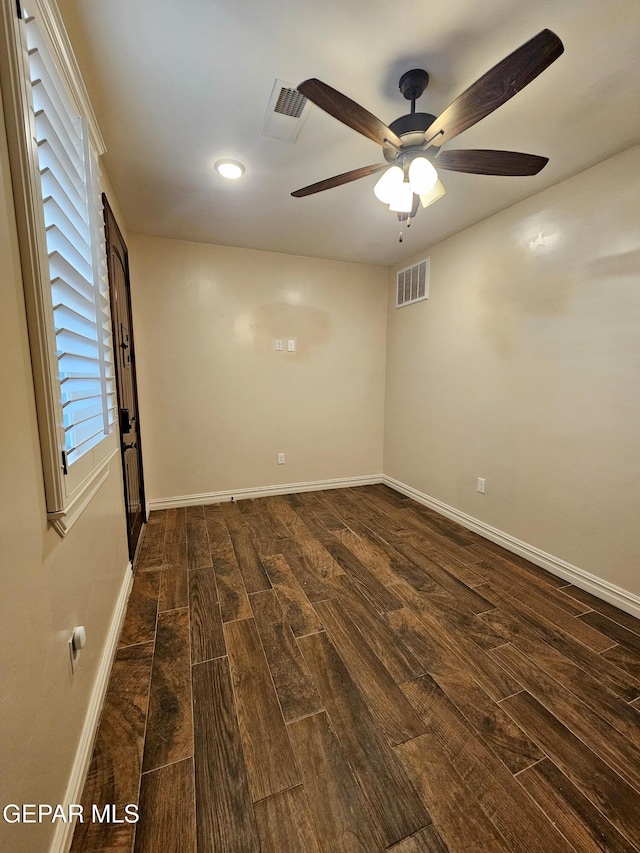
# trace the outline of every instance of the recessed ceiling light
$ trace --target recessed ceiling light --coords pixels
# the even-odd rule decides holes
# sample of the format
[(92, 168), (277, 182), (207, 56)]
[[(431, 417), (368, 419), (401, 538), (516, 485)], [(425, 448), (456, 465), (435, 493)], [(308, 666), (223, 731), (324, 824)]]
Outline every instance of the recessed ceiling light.
[(243, 164), (234, 160), (224, 159), (217, 161), (214, 165), (214, 167), (223, 177), (234, 180), (240, 178), (246, 170)]

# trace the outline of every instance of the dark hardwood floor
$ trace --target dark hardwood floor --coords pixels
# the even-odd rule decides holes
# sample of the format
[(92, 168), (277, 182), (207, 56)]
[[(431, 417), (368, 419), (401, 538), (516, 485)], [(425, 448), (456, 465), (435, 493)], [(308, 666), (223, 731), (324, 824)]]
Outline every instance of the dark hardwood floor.
[(139, 824), (79, 823), (73, 840), (73, 853), (353, 853), (447, 853), (640, 852), (640, 621), (381, 485), (153, 512), (137, 559), (135, 579), (83, 797), (85, 810), (114, 803), (121, 818), (126, 804), (139, 803)]

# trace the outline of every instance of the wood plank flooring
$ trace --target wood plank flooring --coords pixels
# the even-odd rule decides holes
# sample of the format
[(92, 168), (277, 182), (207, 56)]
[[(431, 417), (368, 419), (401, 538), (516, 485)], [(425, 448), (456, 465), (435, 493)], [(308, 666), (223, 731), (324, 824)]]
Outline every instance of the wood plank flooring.
[(153, 512), (136, 561), (136, 574), (83, 797), (85, 811), (115, 803), (119, 818), (128, 803), (139, 805), (140, 823), (84, 823), (76, 827), (71, 853), (421, 853), (599, 853), (640, 853), (640, 621), (384, 486), (369, 486)]

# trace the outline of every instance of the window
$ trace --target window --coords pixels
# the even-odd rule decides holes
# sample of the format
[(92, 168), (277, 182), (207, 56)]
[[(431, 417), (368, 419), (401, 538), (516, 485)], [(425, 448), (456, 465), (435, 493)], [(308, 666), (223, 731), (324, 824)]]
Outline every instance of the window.
[(98, 157), (104, 148), (56, 8), (47, 0), (32, 0), (12, 17), (12, 4), (2, 4), (4, 35), (8, 48), (2, 81), (9, 128), (14, 130), (12, 142), (12, 172), (20, 235), (48, 513), (59, 531), (64, 534), (108, 475), (108, 461), (117, 449), (114, 426), (116, 414), (115, 378)]

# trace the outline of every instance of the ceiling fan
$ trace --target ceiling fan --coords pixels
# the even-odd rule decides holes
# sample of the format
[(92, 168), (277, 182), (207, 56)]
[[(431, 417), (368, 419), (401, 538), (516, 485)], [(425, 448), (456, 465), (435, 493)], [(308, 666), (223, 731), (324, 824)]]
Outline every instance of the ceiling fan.
[(400, 78), (399, 87), (405, 98), (411, 101), (411, 112), (395, 120), (388, 126), (351, 99), (314, 77), (296, 87), (304, 96), (338, 120), (382, 146), (385, 162), (363, 167), (318, 182), (293, 192), (293, 197), (303, 197), (383, 171), (374, 189), (376, 196), (398, 214), (400, 221), (410, 220), (417, 212), (420, 202), (425, 207), (442, 197), (445, 192), (435, 168), (483, 175), (516, 176), (536, 175), (546, 164), (549, 158), (519, 152), (475, 149), (459, 150), (442, 150), (443, 145), (494, 111), (531, 82), (563, 53), (564, 46), (556, 34), (546, 28), (498, 63), (467, 89), (438, 116), (415, 112), (415, 103), (428, 84), (428, 73), (421, 69), (410, 70)]

